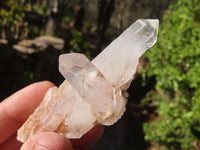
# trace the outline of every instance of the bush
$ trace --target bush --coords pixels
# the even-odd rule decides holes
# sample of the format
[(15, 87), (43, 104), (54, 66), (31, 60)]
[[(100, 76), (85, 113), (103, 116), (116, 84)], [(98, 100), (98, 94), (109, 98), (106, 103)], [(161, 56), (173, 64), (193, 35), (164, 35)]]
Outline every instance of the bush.
[[(45, 19), (48, 15), (49, 17), (50, 12), (47, 6), (48, 5), (43, 4), (37, 5), (39, 4), (31, 4), (33, 5), (32, 7), (30, 3), (23, 0), (8, 0), (4, 2), (2, 2), (4, 6), (1, 6), (0, 13), (0, 38), (4, 39), (13, 40), (20, 40), (28, 38), (32, 38), (41, 34), (43, 34), (44, 30), (42, 27)], [(33, 6), (33, 11), (32, 9)]]
[(27, 12), (27, 11), (26, 7), (22, 5), (22, 1), (20, 0), (15, 0), (17, 1), (12, 0), (8, 0), (5, 4), (5, 6), (4, 8), (0, 10), (0, 31), (1, 33), (0, 38), (7, 39), (21, 39), (27, 37), (28, 33), (28, 24), (25, 20), (25, 15)]
[(80, 53), (84, 53), (87, 57), (87, 58), (91, 59), (91, 52), (89, 48), (89, 43), (85, 41), (83, 36), (82, 33), (77, 30), (72, 30), (72, 40), (71, 38), (69, 45), (70, 43), (71, 48), (70, 52)]
[(151, 102), (152, 106), (156, 106), (159, 117), (153, 122), (144, 124), (144, 130), (146, 134), (145, 139), (149, 141), (154, 141), (156, 144), (161, 145), (167, 149), (199, 149), (198, 141), (200, 138), (200, 69), (200, 0), (179, 0), (178, 2), (171, 5), (168, 12), (164, 17), (163, 21), (160, 27), (159, 35), (157, 44), (143, 56), (149, 59), (150, 64), (144, 68), (143, 75), (147, 78), (154, 76), (156, 77), (156, 84), (155, 89), (149, 92), (147, 96), (143, 101), (144, 103)]

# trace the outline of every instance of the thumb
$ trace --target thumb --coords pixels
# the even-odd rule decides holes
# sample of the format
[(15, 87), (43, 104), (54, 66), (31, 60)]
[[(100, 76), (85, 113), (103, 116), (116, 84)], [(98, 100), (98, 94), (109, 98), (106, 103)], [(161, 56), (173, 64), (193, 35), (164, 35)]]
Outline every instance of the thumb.
[(53, 132), (41, 132), (41, 133), (34, 135), (27, 140), (23, 145), (21, 148), (21, 150), (73, 150), (72, 147), (72, 146), (69, 140), (63, 136)]

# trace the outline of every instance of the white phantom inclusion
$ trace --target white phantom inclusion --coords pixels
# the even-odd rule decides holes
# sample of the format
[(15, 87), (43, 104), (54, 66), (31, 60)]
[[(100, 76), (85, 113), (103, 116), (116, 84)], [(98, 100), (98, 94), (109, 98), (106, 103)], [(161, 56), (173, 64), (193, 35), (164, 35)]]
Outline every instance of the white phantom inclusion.
[(126, 100), (126, 91), (134, 77), (139, 60), (139, 58), (146, 50), (154, 45), (157, 39), (159, 21), (156, 19), (139, 19), (134, 23), (100, 53), (91, 63), (83, 54), (73, 53), (60, 55), (59, 60), (59, 70), (66, 80), (58, 87), (53, 87), (48, 90), (42, 102), (29, 117), (24, 124), (18, 131), (18, 135), (17, 139), (22, 142), (24, 142), (31, 136), (39, 132), (56, 132), (66, 136), (68, 138), (79, 138), (97, 124), (110, 125), (114, 124), (123, 114), (125, 110)]

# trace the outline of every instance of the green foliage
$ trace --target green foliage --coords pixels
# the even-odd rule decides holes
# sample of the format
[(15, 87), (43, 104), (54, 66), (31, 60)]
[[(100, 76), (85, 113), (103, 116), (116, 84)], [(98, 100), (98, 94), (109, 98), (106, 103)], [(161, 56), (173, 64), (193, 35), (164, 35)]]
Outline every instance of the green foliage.
[(197, 143), (200, 138), (200, 76), (199, 78), (200, 72), (200, 0), (179, 0), (178, 2), (171, 5), (168, 13), (165, 17), (160, 27), (159, 35), (157, 44), (145, 55), (149, 60), (150, 64), (144, 68), (143, 73), (146, 77), (155, 76), (157, 81), (155, 90), (148, 93), (148, 98), (143, 101), (147, 102), (151, 102), (151, 104), (157, 107), (157, 113), (159, 114), (159, 118), (150, 123), (144, 124), (144, 130), (146, 133), (145, 139), (149, 141), (155, 141), (157, 145), (162, 145), (167, 149), (197, 149)]
[(14, 39), (19, 40), (27, 38), (28, 36), (32, 38), (33, 37), (44, 34), (44, 31), (39, 29), (38, 27), (32, 26), (30, 25), (26, 19), (26, 14), (31, 11), (43, 17), (45, 17), (49, 16), (50, 12), (47, 6), (48, 5), (43, 4), (39, 5), (35, 4), (33, 6), (33, 11), (31, 7), (32, 7), (30, 3), (25, 3), (25, 1), (23, 0), (7, 0), (9, 1), (5, 2), (5, 7), (1, 8), (0, 11), (0, 31), (1, 33), (0, 38), (7, 39)]
[(91, 52), (89, 48), (89, 43), (84, 40), (82, 33), (76, 30), (73, 30), (72, 33), (72, 38), (69, 44), (70, 44), (71, 48), (72, 47), (70, 52), (84, 53), (90, 60), (91, 58)]
[(25, 6), (22, 5), (22, 1), (20, 0), (15, 1), (11, 0), (8, 0), (6, 3), (6, 8), (1, 9), (0, 12), (0, 18), (1, 34), (1, 38), (13, 38), (17, 39), (21, 37), (21, 38), (25, 38), (27, 36), (28, 24), (24, 19), (25, 19), (25, 15), (27, 11)]
[(67, 24), (73, 21), (73, 18), (69, 16), (65, 16), (64, 18), (63, 16), (62, 22), (63, 24)]
[(41, 15), (42, 16), (49, 16), (50, 14), (50, 12), (47, 6), (48, 5), (42, 4), (40, 6), (36, 4), (34, 4), (33, 7), (33, 11)]
[(19, 80), (20, 83), (26, 85), (30, 84), (34, 82), (34, 76), (33, 72), (28, 71), (24, 71), (20, 76), (18, 80)]

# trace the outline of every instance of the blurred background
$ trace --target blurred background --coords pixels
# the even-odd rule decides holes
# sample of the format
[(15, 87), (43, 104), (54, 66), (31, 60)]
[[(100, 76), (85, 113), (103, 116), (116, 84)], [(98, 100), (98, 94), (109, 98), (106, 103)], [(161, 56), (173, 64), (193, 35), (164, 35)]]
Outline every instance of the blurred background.
[(158, 18), (160, 22), (158, 41), (154, 47), (149, 50), (142, 57), (134, 80), (129, 89), (129, 97), (127, 106), (127, 110), (124, 115), (117, 123), (112, 126), (105, 128), (105, 132), (101, 140), (93, 147), (89, 150), (122, 150), (126, 149), (131, 150), (185, 150), (189, 149), (200, 150), (200, 52), (200, 0), (95, 0), (4, 0), (0, 0), (0, 101), (7, 97), (18, 90), (34, 82), (45, 80), (49, 80), (58, 86), (64, 79), (58, 71), (58, 56), (63, 53), (76, 52), (83, 53), (90, 59), (94, 58), (101, 51), (124, 30), (135, 21), (140, 18)]

